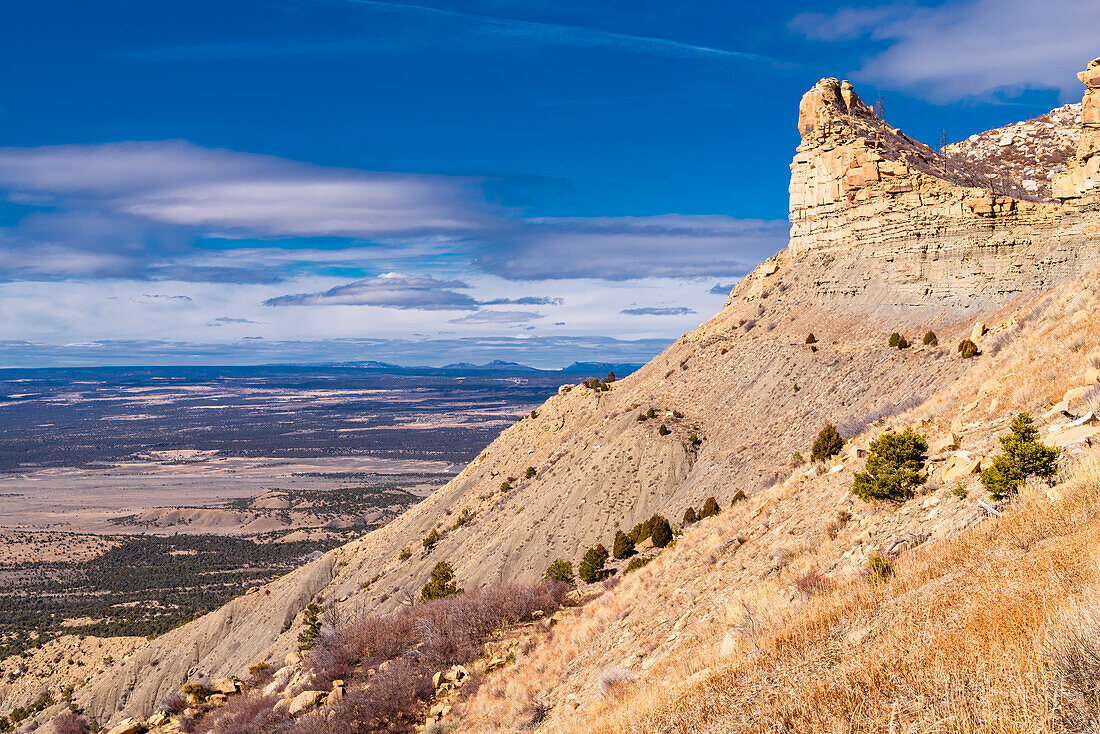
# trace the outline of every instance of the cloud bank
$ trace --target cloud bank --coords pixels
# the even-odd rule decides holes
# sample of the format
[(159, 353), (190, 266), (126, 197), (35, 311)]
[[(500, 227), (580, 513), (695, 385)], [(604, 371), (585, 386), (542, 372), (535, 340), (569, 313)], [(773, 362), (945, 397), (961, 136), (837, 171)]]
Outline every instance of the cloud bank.
[(1033, 0), (951, 0), (929, 8), (907, 1), (860, 8), (844, 7), (832, 13), (805, 13), (794, 18), (790, 28), (814, 40), (835, 41), (866, 39), (886, 45), (884, 50), (869, 55), (853, 78), (888, 88), (906, 90), (936, 102), (948, 102), (974, 96), (1017, 93), (1025, 89), (1057, 89), (1065, 101), (1080, 99), (1082, 89), (1074, 74), (1098, 54), (1097, 31), (1100, 26), (1100, 2), (1037, 2)]

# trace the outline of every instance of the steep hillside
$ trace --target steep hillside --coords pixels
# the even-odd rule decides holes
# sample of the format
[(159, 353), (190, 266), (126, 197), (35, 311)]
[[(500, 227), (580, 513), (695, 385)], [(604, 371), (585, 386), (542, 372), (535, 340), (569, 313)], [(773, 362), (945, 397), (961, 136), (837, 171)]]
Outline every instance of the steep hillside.
[[(752, 564), (700, 583), (731, 584), (754, 576), (780, 549), (778, 526), (796, 545), (844, 500), (843, 477), (834, 475), (807, 499), (799, 483), (787, 483), (792, 451), (805, 451), (824, 421), (834, 421), (849, 435), (939, 394), (954, 382), (967, 383), (976, 363), (955, 357), (953, 346), (971, 333), (990, 355), (1016, 336), (1037, 298), (1096, 262), (1100, 227), (1092, 105), (1086, 96), (1077, 154), (1065, 167), (1070, 183), (1054, 180), (1055, 201), (1025, 200), (986, 187), (989, 171), (965, 170), (877, 119), (847, 84), (827, 78), (806, 94), (799, 111), (802, 141), (791, 167), (791, 245), (755, 269), (734, 289), (721, 312), (677, 341), (641, 370), (604, 390), (578, 386), (564, 388), (530, 416), (507, 429), (455, 479), (390, 524), (142, 648), (79, 691), (76, 700), (100, 721), (126, 713), (143, 714), (184, 683), (240, 673), (256, 661), (279, 663), (295, 645), (298, 614), (311, 599), (335, 603), (347, 614), (392, 610), (413, 596), (438, 561), (450, 561), (464, 587), (534, 579), (557, 557), (578, 561), (585, 549), (659, 511), (675, 519), (713, 494), (725, 508), (739, 490), (751, 497), (752, 533), (767, 535), (767, 543), (750, 543)], [(886, 336), (896, 330), (915, 342), (931, 328), (943, 346), (893, 349)], [(964, 526), (973, 508), (941, 510), (937, 532), (945, 534)], [(892, 520), (868, 530), (868, 545), (897, 530)], [(443, 535), (431, 549), (421, 543), (433, 528)], [(862, 561), (858, 554), (844, 561), (851, 567)], [(759, 514), (782, 505), (781, 515)], [(697, 593), (687, 584), (674, 594)], [(651, 407), (656, 418), (638, 420)]]

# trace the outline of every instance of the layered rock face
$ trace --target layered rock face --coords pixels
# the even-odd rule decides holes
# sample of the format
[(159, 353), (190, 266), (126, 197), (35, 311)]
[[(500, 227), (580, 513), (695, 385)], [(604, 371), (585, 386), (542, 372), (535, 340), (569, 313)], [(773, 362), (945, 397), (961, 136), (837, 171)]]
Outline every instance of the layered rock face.
[(1082, 133), (1075, 158), (1064, 171), (1055, 175), (1052, 180), (1054, 196), (1073, 205), (1089, 208), (1100, 207), (1100, 57), (1090, 62), (1086, 70), (1077, 75), (1087, 89), (1082, 103), (1081, 120)]
[[(799, 129), (803, 140), (791, 165), (790, 201), (791, 241), (788, 251), (792, 257), (873, 258), (881, 265), (870, 270), (853, 262), (850, 273), (835, 271), (835, 277), (823, 277), (818, 295), (851, 297), (874, 290), (908, 288), (907, 303), (922, 306), (993, 305), (1028, 289), (1044, 289), (1072, 274), (1097, 253), (1095, 212), (1044, 198), (1048, 174), (1041, 169), (1070, 159), (1070, 141), (1081, 140), (1067, 174), (1088, 180), (1090, 167), (1100, 164), (1089, 127), (1096, 104), (1087, 100), (1080, 119), (1072, 108), (1021, 124), (998, 135), (999, 150), (978, 152), (979, 139), (939, 153), (890, 126), (863, 103), (848, 83), (825, 78), (805, 95), (800, 106)], [(1056, 191), (1067, 186), (1056, 174)], [(1083, 133), (1074, 126), (1079, 118), (1086, 127)]]

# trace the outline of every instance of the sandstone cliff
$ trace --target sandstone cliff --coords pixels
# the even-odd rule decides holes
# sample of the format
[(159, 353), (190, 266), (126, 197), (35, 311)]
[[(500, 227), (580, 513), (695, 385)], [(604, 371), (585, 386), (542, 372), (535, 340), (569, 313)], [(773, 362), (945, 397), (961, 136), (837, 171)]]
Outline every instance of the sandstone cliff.
[[(906, 332), (912, 340), (931, 327), (948, 346), (971, 334), (976, 320), (994, 327), (981, 341), (1013, 329), (1015, 311), (1097, 259), (1099, 213), (1091, 198), (1096, 187), (1096, 61), (1084, 77), (1088, 90), (1079, 128), (1050, 138), (1079, 140), (1063, 179), (1055, 173), (1051, 200), (1024, 187), (990, 184), (992, 174), (1016, 181), (1020, 170), (996, 170), (997, 156), (985, 156), (983, 166), (963, 166), (964, 155), (944, 157), (877, 118), (848, 84), (826, 78), (805, 95), (799, 110), (800, 145), (791, 167), (791, 245), (755, 269), (734, 289), (721, 312), (677, 341), (642, 369), (603, 392), (574, 385), (507, 430), (450, 483), (388, 525), (330, 553), (321, 559), (151, 643), (81, 690), (76, 699), (101, 721), (124, 713), (144, 714), (183, 683), (239, 673), (257, 661), (279, 662), (294, 647), (300, 609), (320, 598), (351, 614), (391, 610), (415, 594), (436, 562), (449, 561), (465, 587), (536, 578), (554, 558), (578, 560), (586, 548), (659, 511), (674, 519), (712, 494), (726, 507), (735, 492), (774, 493), (790, 473), (790, 454), (807, 446), (826, 419), (844, 426), (849, 435), (938, 391), (972, 367), (945, 348), (891, 349), (885, 342), (890, 331)], [(434, 528), (444, 536), (427, 550), (420, 541)], [(1067, 114), (1050, 118), (1072, 126), (1078, 118)], [(804, 342), (810, 331), (818, 338), (814, 350)], [(658, 419), (636, 420), (651, 407)]]

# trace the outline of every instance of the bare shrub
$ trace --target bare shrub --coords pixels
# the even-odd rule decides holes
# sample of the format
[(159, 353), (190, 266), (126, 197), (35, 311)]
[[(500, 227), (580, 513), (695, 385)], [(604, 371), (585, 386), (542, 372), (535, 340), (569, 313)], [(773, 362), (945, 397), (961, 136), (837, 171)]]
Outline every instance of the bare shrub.
[(247, 734), (270, 731), (272, 726), (278, 718), (273, 712), (273, 708), (278, 699), (270, 696), (246, 694), (230, 697), (227, 703), (216, 712), (208, 726), (205, 720), (202, 727), (222, 734)]
[(618, 666), (612, 666), (601, 671), (598, 675), (596, 681), (597, 692), (602, 698), (615, 698), (622, 694), (635, 680), (635, 675), (630, 671)]
[(172, 692), (164, 698), (160, 707), (163, 712), (169, 715), (179, 714), (187, 708), (188, 704), (185, 696), (179, 692)]
[(67, 711), (54, 718), (52, 723), (55, 734), (87, 734), (89, 731), (89, 726), (86, 720), (82, 717), (72, 712)]
[(535, 699), (532, 699), (526, 704), (517, 724), (519, 728), (527, 730), (536, 728), (545, 720), (551, 709), (550, 705), (543, 701)]
[(835, 588), (836, 584), (834, 579), (824, 575), (816, 569), (810, 569), (799, 577), (796, 581), (796, 587), (804, 599), (827, 593)]

